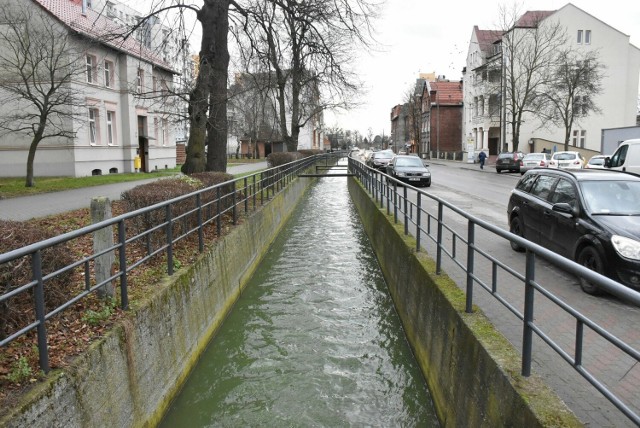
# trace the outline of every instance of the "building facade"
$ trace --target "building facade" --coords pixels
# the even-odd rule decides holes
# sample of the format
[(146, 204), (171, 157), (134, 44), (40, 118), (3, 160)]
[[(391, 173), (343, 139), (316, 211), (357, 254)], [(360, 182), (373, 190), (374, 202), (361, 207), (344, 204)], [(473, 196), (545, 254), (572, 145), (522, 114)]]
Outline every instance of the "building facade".
[[(31, 7), (43, 12), (44, 25), (59, 25), (70, 34), (71, 50), (83, 64), (84, 71), (69, 84), (72, 91), (85, 97), (79, 105), (71, 106), (77, 113), (64, 119), (63, 124), (74, 136), (46, 138), (40, 142), (34, 160), (34, 176), (82, 176), (139, 171), (147, 172), (176, 167), (176, 150), (174, 134), (170, 122), (173, 107), (166, 96), (173, 84), (174, 72), (170, 66), (133, 39), (106, 38), (110, 34), (115, 34), (121, 27), (105, 16), (94, 11), (78, 0), (15, 0), (14, 5)], [(16, 132), (0, 136), (0, 168), (3, 176), (25, 176), (28, 150), (33, 136)], [(4, 105), (0, 110), (2, 114), (12, 107)]]
[[(464, 127), (463, 142), (475, 151), (484, 150), (493, 155), (503, 151), (513, 151), (513, 136), (505, 113), (507, 97), (505, 89), (505, 68), (506, 56), (503, 52), (503, 38), (516, 36), (533, 28), (524, 21), (534, 12), (541, 18), (539, 24), (542, 29), (559, 24), (565, 31), (566, 41), (563, 47), (581, 53), (595, 52), (604, 68), (601, 93), (593, 95), (593, 101), (600, 112), (591, 111), (582, 117), (578, 116), (571, 129), (570, 145), (572, 149), (582, 150), (587, 154), (599, 153), (601, 148), (601, 133), (603, 129), (630, 126), (636, 124), (638, 84), (640, 73), (640, 50), (629, 43), (629, 37), (573, 5), (568, 4), (556, 11), (528, 12), (523, 15), (513, 28), (506, 31), (473, 29), (469, 45), (466, 66), (464, 70)], [(565, 129), (559, 126), (552, 126), (533, 113), (525, 112), (520, 121), (519, 149), (525, 152), (540, 151), (544, 148), (552, 150), (564, 150)], [(544, 70), (548, 73), (554, 70)]]

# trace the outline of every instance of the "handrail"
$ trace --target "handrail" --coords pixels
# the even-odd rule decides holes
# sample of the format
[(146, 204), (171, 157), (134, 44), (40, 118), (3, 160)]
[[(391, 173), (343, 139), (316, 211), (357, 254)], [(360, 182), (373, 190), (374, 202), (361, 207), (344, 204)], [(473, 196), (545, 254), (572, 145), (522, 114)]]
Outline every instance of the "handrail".
[[(262, 206), (294, 180), (299, 173), (320, 162), (327, 164), (342, 156), (342, 152), (311, 156), (238, 178), (130, 212), (16, 249), (0, 255), (0, 266), (25, 258), (30, 258), (32, 278), (29, 282), (12, 287), (7, 293), (0, 295), (0, 304), (23, 293), (34, 292), (34, 321), (8, 334), (0, 342), (1, 348), (33, 330), (37, 331), (38, 350), (40, 367), (45, 373), (49, 373), (48, 349), (46, 324), (49, 319), (101, 288), (107, 282), (119, 280), (120, 296), (120, 308), (127, 310), (129, 305), (128, 292), (128, 273), (135, 268), (144, 264), (157, 254), (167, 254), (167, 275), (174, 274), (173, 245), (191, 234), (197, 234), (199, 252), (204, 252), (203, 228), (215, 222), (219, 237), (221, 231), (222, 215), (231, 215), (233, 225), (237, 223), (239, 210), (246, 215)], [(104, 228), (116, 228), (116, 242), (110, 247), (83, 257), (53, 272), (42, 274), (42, 254), (45, 250), (87, 235)], [(45, 307), (45, 283), (61, 273), (84, 267), (83, 278), (85, 286), (84, 290), (48, 312)], [(116, 272), (100, 283), (93, 284), (90, 263), (107, 252), (118, 252), (118, 267)], [(127, 233), (127, 224), (146, 215), (164, 211), (164, 220), (136, 233)], [(136, 260), (128, 261), (129, 246), (141, 242), (146, 248), (146, 255)], [(173, 207), (185, 201), (193, 202), (192, 207), (174, 216)], [(161, 244), (156, 248), (150, 248), (151, 236), (165, 234)], [(184, 223), (184, 229), (174, 236), (174, 229)], [(196, 219), (192, 228), (187, 224), (190, 217)], [(231, 190), (228, 194), (222, 191), (230, 185)]]
[[(640, 293), (519, 236), (470, 214), (441, 198), (421, 189), (411, 187), (416, 193), (417, 202), (410, 201), (407, 195), (409, 185), (366, 165), (356, 158), (349, 157), (349, 168), (375, 201), (383, 208), (385, 202), (388, 215), (393, 211), (394, 223), (403, 218), (405, 224), (404, 233), (409, 235), (408, 224), (414, 225), (417, 242), (416, 252), (427, 250), (420, 239), (424, 235), (436, 245), (436, 274), (441, 274), (442, 258), (444, 254), (466, 274), (466, 283), (462, 287), (466, 294), (466, 312), (473, 312), (473, 291), (478, 288), (485, 291), (509, 310), (523, 324), (521, 374), (526, 377), (531, 374), (532, 356), (534, 349), (533, 335), (535, 334), (625, 415), (636, 424), (640, 425), (640, 416), (590, 371), (583, 359), (585, 327), (607, 341), (613, 346), (636, 361), (640, 362), (640, 352), (596, 323), (535, 281), (535, 258), (539, 257), (572, 274), (585, 278), (604, 290), (629, 303), (640, 306)], [(535, 293), (541, 294), (576, 321), (573, 356), (551, 337), (536, 320)], [(520, 273), (478, 247), (475, 240), (477, 226), (496, 236), (517, 244), (525, 250), (525, 274)], [(518, 305), (499, 292), (498, 274), (500, 270), (524, 284), (524, 313), (517, 310)], [(475, 274), (475, 256), (481, 256), (492, 264), (491, 287)], [(444, 208), (466, 220), (467, 230), (464, 236), (446, 223), (450, 220), (444, 213)], [(425, 198), (437, 203), (437, 214), (425, 209)], [(458, 259), (457, 244), (466, 246), (466, 260)], [(452, 243), (452, 249), (447, 248), (444, 241), (448, 238)], [(437, 221), (437, 229), (434, 236), (432, 221)], [(402, 184), (404, 190), (398, 193), (398, 184)]]

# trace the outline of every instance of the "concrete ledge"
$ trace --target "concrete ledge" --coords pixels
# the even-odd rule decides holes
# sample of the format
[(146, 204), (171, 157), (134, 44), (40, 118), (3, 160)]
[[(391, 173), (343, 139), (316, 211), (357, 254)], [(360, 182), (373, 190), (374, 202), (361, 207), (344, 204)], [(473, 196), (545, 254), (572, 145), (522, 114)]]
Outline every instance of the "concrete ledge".
[(349, 178), (349, 191), (359, 213), (366, 232), (378, 259), (407, 336), (431, 392), (440, 421), (447, 427), (488, 426), (516, 426), (520, 427), (559, 426), (577, 427), (582, 425), (556, 394), (535, 375), (525, 378), (520, 375), (520, 354), (492, 325), (478, 308), (471, 314), (464, 313), (465, 301), (464, 293), (445, 275), (435, 275), (435, 262), (423, 252), (415, 253), (415, 239), (404, 236), (404, 225), (393, 223), (393, 216), (386, 216), (386, 210), (381, 210), (357, 181)]
[(155, 426), (159, 421), (212, 337), (227, 315), (273, 240), (313, 180), (294, 180), (268, 204), (220, 239), (190, 267), (178, 270), (172, 277), (166, 279), (146, 301), (133, 303), (130, 315), (101, 340), (93, 344), (87, 353), (77, 358), (69, 369), (51, 372), (46, 382), (33, 389), (11, 413), (0, 421), (0, 426), (15, 427), (120, 427)]

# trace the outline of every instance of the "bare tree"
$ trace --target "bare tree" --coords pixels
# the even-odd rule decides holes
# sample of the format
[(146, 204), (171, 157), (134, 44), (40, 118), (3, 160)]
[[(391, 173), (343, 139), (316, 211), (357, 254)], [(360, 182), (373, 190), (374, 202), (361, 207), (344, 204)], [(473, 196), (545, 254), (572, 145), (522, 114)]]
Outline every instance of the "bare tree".
[(563, 126), (565, 130), (564, 141), (564, 151), (569, 150), (569, 145), (573, 125), (591, 113), (599, 113), (600, 111), (594, 100), (603, 91), (602, 84), (604, 67), (598, 60), (599, 56), (597, 52), (593, 51), (582, 53), (569, 49), (563, 49), (557, 55), (557, 61), (555, 67), (550, 73), (553, 79), (542, 93), (538, 94), (537, 101), (539, 105), (538, 110), (542, 116), (543, 123)]
[(2, 112), (0, 116), (0, 132), (4, 136), (11, 134), (24, 136), (31, 139), (28, 152), (26, 171), (26, 187), (34, 187), (34, 161), (39, 144), (47, 138), (73, 138), (78, 130), (68, 127), (69, 123), (77, 122), (79, 117), (86, 121), (85, 110), (81, 108), (85, 103), (84, 94), (74, 82), (78, 78), (82, 79), (86, 70), (86, 61), (83, 46), (83, 40), (74, 36), (62, 26), (47, 17), (39, 7), (25, 4), (2, 8), (0, 15), (0, 104)]
[(505, 122), (503, 126), (507, 125), (511, 127), (512, 144), (514, 152), (518, 150), (521, 126), (523, 115), (528, 114), (538, 117), (535, 100), (538, 94), (544, 92), (545, 88), (549, 85), (552, 78), (549, 70), (553, 68), (558, 50), (565, 45), (567, 38), (564, 27), (558, 22), (549, 17), (550, 13), (544, 12), (528, 12), (520, 16), (515, 7), (510, 11), (503, 7), (500, 12), (500, 16), (503, 33), (501, 47), (502, 51), (504, 111)]
[(272, 77), (272, 87), (266, 90), (274, 90), (278, 105), (280, 131), (289, 151), (296, 151), (300, 129), (324, 110), (348, 107), (360, 86), (355, 75), (349, 72), (347, 65), (352, 58), (354, 45), (368, 46), (369, 40), (370, 20), (375, 14), (375, 7), (366, 0), (314, 0), (302, 2), (291, 0), (254, 0), (244, 8), (248, 18), (243, 28), (234, 28), (234, 35), (241, 44), (247, 72), (251, 72), (259, 63), (260, 73), (268, 72)]
[(407, 107), (407, 115), (408, 135), (409, 141), (416, 145), (420, 142), (422, 119), (421, 104), (421, 91), (420, 78), (415, 86), (408, 88), (405, 94), (405, 104)]

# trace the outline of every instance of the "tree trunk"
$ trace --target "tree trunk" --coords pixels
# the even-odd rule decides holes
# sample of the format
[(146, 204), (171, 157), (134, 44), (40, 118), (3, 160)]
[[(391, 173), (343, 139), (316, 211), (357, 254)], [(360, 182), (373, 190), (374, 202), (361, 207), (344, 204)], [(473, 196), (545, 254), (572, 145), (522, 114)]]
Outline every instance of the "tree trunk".
[(229, 0), (205, 0), (205, 6), (202, 10), (207, 9), (207, 22), (203, 21), (203, 28), (208, 32), (211, 39), (212, 56), (211, 67), (211, 78), (209, 79), (210, 97), (208, 123), (206, 143), (207, 147), (207, 155), (206, 170), (226, 172), (227, 160), (227, 83), (229, 59), (228, 45), (229, 15)]
[(25, 187), (35, 187), (34, 174), (34, 164), (35, 156), (38, 144), (42, 139), (41, 137), (42, 133), (41, 131), (37, 131), (30, 145), (28, 153), (27, 166), (26, 176)]
[(203, 31), (199, 56), (199, 68), (195, 86), (190, 94), (189, 103), (190, 131), (186, 152), (186, 160), (181, 169), (182, 173), (189, 174), (206, 171), (206, 164), (205, 145), (207, 133), (207, 126), (210, 92), (210, 81), (212, 77), (212, 65), (215, 54), (215, 33), (205, 30), (215, 25), (216, 16), (213, 12), (215, 8), (213, 0), (206, 0), (204, 5), (198, 14), (198, 19), (202, 27)]

